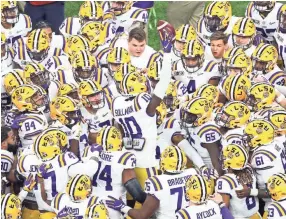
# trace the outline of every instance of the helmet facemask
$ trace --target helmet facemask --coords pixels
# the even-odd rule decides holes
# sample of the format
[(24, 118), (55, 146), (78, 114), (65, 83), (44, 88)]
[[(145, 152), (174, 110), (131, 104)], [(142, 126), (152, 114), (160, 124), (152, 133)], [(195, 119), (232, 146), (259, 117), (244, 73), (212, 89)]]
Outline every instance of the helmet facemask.
[(191, 128), (197, 127), (196, 126), (195, 124), (196, 122), (199, 117), (199, 115), (193, 114), (183, 109), (181, 109), (181, 115), (182, 127), (186, 129)]
[(103, 107), (104, 107), (105, 103), (104, 98), (104, 93), (102, 91), (98, 91), (100, 92), (97, 92), (93, 94), (89, 95), (85, 97), (87, 103), (94, 109), (99, 109)]
[(182, 56), (182, 60), (184, 65), (184, 69), (185, 68), (187, 72), (192, 73), (193, 73), (197, 71), (202, 67), (203, 61), (201, 57), (197, 55), (198, 56), (192, 57), (188, 57)]
[(248, 95), (245, 101), (245, 103), (255, 111), (259, 110), (258, 109), (258, 105), (261, 101), (261, 100), (260, 98), (256, 98), (253, 94), (249, 94), (251, 95)]
[(46, 91), (49, 87), (50, 83), (49, 72), (45, 70), (43, 71), (33, 73), (30, 75), (30, 79), (32, 83), (45, 89)]
[(274, 6), (274, 4), (270, 1), (254, 1), (254, 7), (257, 11), (262, 12), (268, 12), (272, 11), (272, 10)]
[(41, 111), (44, 110), (49, 103), (49, 101), (48, 96), (44, 94), (40, 91), (39, 90), (37, 91), (31, 96), (30, 101), (31, 103), (36, 109)]
[(114, 78), (114, 76), (116, 72), (120, 67), (121, 63), (108, 63), (108, 67), (109, 73), (112, 78)]
[(81, 121), (82, 117), (81, 111), (80, 110), (76, 110), (74, 111), (64, 112), (65, 118), (66, 118), (65, 123), (66, 123), (65, 125), (69, 127), (71, 127), (77, 124)]
[(253, 70), (254, 74), (266, 74), (267, 72), (268, 67), (268, 63), (263, 61), (258, 60), (254, 58), (253, 63)]
[(123, 14), (124, 12), (125, 6), (125, 2), (121, 1), (114, 1), (116, 2), (111, 2), (112, 5), (111, 6), (110, 10), (114, 12), (116, 16)]
[[(239, 47), (243, 49), (243, 50), (247, 50), (249, 48), (253, 45), (254, 36), (243, 36), (232, 34), (233, 44), (236, 46), (234, 47)], [(245, 40), (248, 39), (248, 42)]]
[(279, 29), (282, 33), (286, 33), (286, 12), (282, 13), (281, 12), (279, 19)]
[(216, 124), (222, 127), (224, 127), (228, 128), (230, 126), (230, 122), (233, 120), (235, 120), (234, 116), (230, 115), (223, 110), (221, 112), (217, 113), (217, 116), (216, 114), (215, 120)]
[(84, 80), (91, 79), (96, 75), (97, 71), (97, 70), (94, 66), (92, 67), (84, 67), (86, 68), (79, 67), (75, 69), (73, 69), (74, 77), (77, 82), (80, 82)]
[(19, 20), (19, 11), (17, 6), (16, 6), (12, 8), (4, 8), (2, 11), (2, 22), (4, 21), (6, 23), (12, 24), (16, 24)]
[(183, 48), (186, 43), (187, 42), (183, 42), (181, 41), (175, 40), (174, 47), (173, 45), (173, 50), (174, 54), (178, 57), (181, 57)]
[(222, 24), (222, 20), (217, 16), (205, 15), (207, 16), (204, 16), (205, 25), (208, 31), (213, 32), (221, 30)]
[(38, 62), (40, 62), (47, 58), (48, 54), (49, 48), (41, 51), (35, 51), (37, 50), (31, 51), (27, 48), (27, 52), (29, 56), (32, 60), (34, 60)]

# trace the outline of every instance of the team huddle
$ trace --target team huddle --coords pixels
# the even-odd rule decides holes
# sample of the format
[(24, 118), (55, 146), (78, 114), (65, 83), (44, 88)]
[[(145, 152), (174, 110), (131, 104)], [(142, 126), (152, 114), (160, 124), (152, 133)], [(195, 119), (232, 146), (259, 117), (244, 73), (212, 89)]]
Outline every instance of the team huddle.
[(54, 219), (93, 219), (140, 218), (175, 219), (205, 218), (224, 219), (271, 219), (286, 218), (286, 5), (275, 1), (252, 1), (245, 10), (245, 17), (236, 17), (232, 15), (231, 3), (224, 1), (214, 1), (206, 5), (203, 16), (195, 27), (189, 24), (183, 24), (175, 30), (168, 22), (159, 20), (157, 28), (162, 50), (158, 51), (147, 45), (146, 28), (148, 21), (148, 10), (135, 7), (132, 1), (101, 2), (91, 1), (82, 2), (77, 17), (66, 17), (59, 29), (61, 35), (53, 34), (48, 22), (39, 22), (33, 30), (30, 16), (18, 12), (17, 1), (1, 1), (1, 72), (2, 78), (1, 101), (1, 217), (8, 219)]

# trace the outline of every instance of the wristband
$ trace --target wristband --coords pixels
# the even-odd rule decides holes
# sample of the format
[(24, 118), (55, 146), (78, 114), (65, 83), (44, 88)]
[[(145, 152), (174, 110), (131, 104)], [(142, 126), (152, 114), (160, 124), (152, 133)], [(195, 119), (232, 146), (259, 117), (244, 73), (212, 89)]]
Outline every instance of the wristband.
[(250, 196), (257, 196), (258, 194), (258, 189), (251, 189), (250, 194)]
[(220, 208), (223, 208), (225, 205), (225, 203), (223, 202), (221, 202), (218, 204)]
[(280, 103), (284, 100), (285, 97), (281, 94), (276, 98), (276, 100), (279, 104)]
[(132, 209), (132, 208), (128, 206), (124, 206), (120, 211), (123, 213), (125, 214), (123, 215), (128, 215), (128, 211)]

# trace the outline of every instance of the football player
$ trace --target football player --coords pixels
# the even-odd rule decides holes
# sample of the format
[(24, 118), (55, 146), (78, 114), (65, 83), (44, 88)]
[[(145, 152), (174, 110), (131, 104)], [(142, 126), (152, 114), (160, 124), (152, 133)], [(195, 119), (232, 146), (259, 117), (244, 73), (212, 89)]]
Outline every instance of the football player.
[[(255, 171), (259, 191), (266, 191), (266, 183), (270, 176), (277, 173), (285, 173), (285, 147), (283, 144), (283, 142), (275, 140), (275, 129), (273, 125), (269, 122), (265, 120), (261, 119), (256, 119), (247, 124), (244, 130), (244, 135), (243, 140), (245, 145), (253, 151), (250, 160), (251, 165)], [(264, 206), (265, 214), (262, 218), (266, 218), (265, 215), (267, 215), (267, 209), (271, 201), (264, 193), (265, 208)], [(249, 193), (254, 196), (258, 196), (258, 190), (254, 191), (244, 188), (249, 192), (241, 192), (244, 193), (238, 196), (242, 197)]]
[(230, 58), (226, 64), (226, 71), (227, 75), (239, 75), (237, 74), (243, 75), (247, 77), (250, 77), (252, 72), (252, 61), (250, 57), (248, 57), (245, 53), (241, 53), (230, 57)]
[(240, 18), (234, 25), (232, 31), (231, 37), (229, 37), (229, 45), (236, 47), (241, 47), (244, 51), (247, 56), (250, 57), (254, 51), (256, 47), (257, 46), (253, 45), (255, 36), (256, 36), (256, 28), (254, 23), (252, 19), (250, 18)]
[(223, 168), (226, 172), (226, 174), (222, 176), (217, 180), (216, 185), (216, 191), (222, 195), (224, 202), (231, 212), (234, 218), (261, 218), (261, 217), (258, 211), (259, 209), (259, 205), (258, 198), (251, 195), (247, 197), (241, 198), (237, 196), (236, 191), (241, 189), (245, 187), (252, 189), (256, 189), (256, 178), (252, 169), (248, 164), (248, 152), (244, 146), (236, 144), (229, 144), (224, 147), (222, 151)]
[(18, 8), (17, 1), (1, 1), (1, 32), (4, 32), (7, 38), (8, 44), (12, 45), (16, 40), (27, 35), (32, 29), (32, 24), (31, 19), (28, 15), (19, 13)]
[(212, 198), (210, 197), (212, 188), (209, 182), (203, 177), (199, 175), (194, 175), (189, 178), (186, 184), (186, 197), (189, 201), (189, 205), (185, 208), (183, 208), (176, 213), (176, 218), (179, 219), (198, 218), (206, 218), (221, 219), (226, 218), (233, 219), (232, 215), (228, 210), (223, 203), (219, 194), (215, 194)]
[(285, 218), (286, 214), (286, 205), (285, 201), (286, 195), (286, 174), (284, 173), (279, 173), (271, 176), (268, 180), (267, 184), (267, 188), (271, 197), (272, 201), (272, 202), (268, 207), (268, 219), (281, 218)]
[(1, 218), (5, 219), (10, 218), (16, 219), (17, 218), (21, 218), (21, 210), (22, 206), (21, 201), (17, 196), (11, 193), (8, 193), (8, 194), (1, 196)]
[(143, 187), (146, 179), (156, 174), (157, 172), (155, 167), (157, 163), (155, 155), (157, 133), (156, 116), (156, 108), (160, 105), (161, 101), (165, 95), (165, 92), (168, 86), (171, 76), (171, 59), (170, 54), (166, 53), (164, 56), (162, 72), (166, 75), (160, 79), (153, 92), (152, 96), (149, 94), (150, 90), (149, 82), (145, 76), (137, 73), (132, 73), (125, 75), (120, 86), (120, 88), (122, 95), (114, 99), (112, 105), (112, 112), (115, 119), (121, 126), (124, 133), (124, 137), (123, 139), (125, 148), (131, 150), (136, 155), (137, 162), (135, 170), (137, 178), (138, 178), (141, 186)]
[(103, 201), (100, 197), (96, 196), (92, 196), (92, 181), (88, 175), (78, 174), (73, 177), (69, 179), (68, 183), (65, 186), (65, 190), (63, 190), (54, 197), (51, 203), (51, 206), (57, 214), (57, 217), (60, 218), (64, 216), (69, 217), (83, 218), (86, 212), (87, 208), (95, 204), (99, 204), (104, 205)]
[(180, 109), (175, 112), (175, 118), (180, 120), (184, 135), (191, 145), (191, 146), (195, 148), (204, 161), (205, 165), (210, 168), (214, 168), (221, 176), (222, 172), (219, 162), (219, 150), (221, 135), (219, 128), (215, 123), (212, 118), (211, 114), (213, 109), (211, 104), (206, 98), (200, 97), (196, 97), (184, 103)]
[(260, 33), (266, 42), (272, 44), (274, 40), (273, 35), (278, 26), (278, 20), (277, 16), (280, 8), (282, 7), (282, 3), (281, 3), (274, 1), (251, 1), (246, 8), (245, 17), (250, 17), (253, 21), (256, 27), (257, 32)]
[(131, 29), (132, 31), (132, 27), (139, 25), (141, 29), (144, 29), (144, 26), (147, 24), (148, 20), (148, 14), (147, 10), (142, 9), (135, 7), (133, 7), (133, 1), (113, 1), (115, 2), (111, 2), (111, 4), (110, 11), (114, 13), (116, 17), (115, 20), (117, 29), (115, 33), (130, 32)]
[(110, 96), (104, 92), (102, 88), (97, 82), (90, 80), (83, 80), (79, 85), (78, 91), (80, 99), (83, 105), (81, 109), (81, 113), (84, 119), (88, 125), (89, 132), (93, 133), (97, 133), (102, 127), (109, 126), (113, 125), (113, 116), (111, 112), (111, 108), (112, 100)]
[(285, 42), (286, 34), (286, 4), (284, 4), (280, 9), (278, 16), (279, 18), (279, 25), (274, 35), (275, 40), (278, 47), (278, 50), (280, 58), (281, 58), (284, 69), (285, 72), (286, 70), (286, 49), (285, 51), (286, 45), (286, 40)]
[(15, 55), (15, 51), (10, 47), (8, 45), (7, 39), (5, 35), (5, 33), (1, 32), (1, 75), (3, 75), (5, 71), (12, 70), (14, 66), (13, 59)]
[(109, 219), (110, 217), (109, 218), (109, 213), (106, 207), (104, 206), (106, 205), (100, 204), (94, 204), (90, 206), (86, 209), (86, 210), (85, 214), (84, 219)]
[(45, 30), (41, 29), (36, 29), (34, 30), (28, 34), (26, 41), (25, 42), (24, 38), (20, 38), (16, 41), (14, 45), (15, 51), (17, 51), (16, 55), (13, 60), (23, 69), (28, 63), (33, 62), (40, 63), (45, 66), (50, 57), (55, 56), (65, 55), (64, 51), (58, 48), (52, 48), (51, 45), (49, 38)]
[(204, 59), (204, 48), (200, 41), (196, 40), (192, 40), (187, 42), (182, 52), (181, 60), (179, 60), (173, 63), (172, 76), (177, 80), (181, 81), (187, 88), (187, 93), (189, 94), (195, 92), (196, 88), (202, 85), (207, 83), (217, 85), (219, 80), (220, 76), (217, 63), (213, 61), (209, 61)]
[(255, 50), (252, 55), (254, 76), (258, 74), (263, 75), (269, 83), (279, 86), (285, 86), (286, 84), (286, 73), (281, 70), (277, 65), (278, 55), (277, 49), (272, 45), (263, 43), (260, 43)]
[(286, 111), (280, 109), (274, 112), (268, 117), (272, 123), (276, 128), (276, 138), (280, 138), (280, 136), (283, 141), (283, 137), (285, 141), (286, 131), (285, 125), (286, 119)]
[(88, 136), (89, 136), (87, 124), (83, 121), (80, 109), (77, 102), (71, 98), (67, 96), (57, 97), (50, 102), (50, 118), (55, 121), (51, 125), (51, 126), (65, 131), (68, 135), (70, 143), (70, 149), (76, 156), (80, 157), (82, 154), (84, 149), (88, 144)]
[(232, 16), (232, 10), (231, 5), (229, 2), (225, 1), (213, 1), (206, 6), (203, 17), (198, 21), (197, 28), (197, 34), (201, 40), (204, 44), (210, 46), (210, 36), (216, 31), (221, 31), (228, 35), (231, 34), (231, 33), (234, 23), (240, 18)]
[(71, 98), (76, 102), (78, 102), (79, 105), (81, 105), (81, 102), (78, 91), (78, 86), (77, 84), (69, 83), (65, 83), (67, 84), (62, 84), (59, 89), (57, 95), (58, 96), (67, 96)]
[[(186, 181), (193, 175), (198, 172), (194, 169), (185, 169), (187, 160), (185, 153), (177, 146), (169, 146), (162, 152), (160, 162), (160, 168), (163, 174), (161, 175), (151, 177), (145, 181), (145, 191), (147, 194), (146, 200), (143, 204), (142, 208), (138, 210), (125, 206), (123, 202), (110, 196), (111, 200), (106, 201), (107, 206), (116, 210), (120, 211), (125, 214), (133, 218), (148, 218), (155, 214), (157, 219), (170, 218), (175, 218), (175, 212), (187, 206), (187, 201), (185, 197), (186, 188), (185, 187)], [(123, 203), (119, 206), (118, 204), (119, 202)]]
[(221, 127), (220, 129), (222, 133), (222, 136), (221, 143), (223, 147), (229, 144), (236, 144), (243, 145), (243, 140), (242, 142), (243, 135), (243, 131), (244, 127), (248, 122), (251, 116), (251, 112), (249, 108), (245, 103), (238, 101), (230, 101), (224, 105), (218, 112), (216, 115), (215, 120), (216, 124), (220, 126)]

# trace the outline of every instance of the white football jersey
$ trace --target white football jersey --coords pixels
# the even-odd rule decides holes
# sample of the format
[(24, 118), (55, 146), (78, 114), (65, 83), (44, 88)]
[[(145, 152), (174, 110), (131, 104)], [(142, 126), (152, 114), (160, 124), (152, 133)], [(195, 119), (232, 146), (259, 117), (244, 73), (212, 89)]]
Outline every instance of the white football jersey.
[(32, 29), (32, 24), (30, 16), (29, 16), (25, 14), (19, 14), (19, 19), (17, 23), (10, 29), (6, 29), (1, 25), (1, 32), (4, 32), (8, 42), (9, 43), (11, 47), (13, 43), (21, 37), (25, 37)]
[(83, 118), (87, 124), (88, 126), (89, 132), (93, 133), (97, 133), (102, 128), (106, 126), (112, 126), (113, 124), (113, 116), (111, 110), (110, 111), (112, 101), (110, 97), (107, 95), (105, 95), (105, 99), (104, 100), (105, 102), (103, 107), (97, 110), (95, 114), (90, 113), (85, 107), (81, 107), (81, 111)]
[(114, 99), (112, 105), (112, 112), (115, 120), (123, 127), (124, 131), (124, 135), (123, 139), (125, 148), (135, 154), (137, 161), (136, 167), (144, 168), (155, 167), (156, 163), (155, 155), (157, 134), (156, 115), (152, 116), (149, 116), (146, 111), (149, 104), (151, 100), (151, 95), (144, 92), (139, 94), (135, 97), (128, 97), (120, 96)]
[(14, 157), (13, 153), (10, 152), (6, 150), (2, 150), (1, 148), (1, 173), (9, 173), (9, 172), (11, 169), (12, 165), (14, 161)]
[(134, 22), (141, 22), (145, 24), (147, 24), (148, 20), (148, 13), (146, 10), (135, 7), (133, 7), (125, 13), (122, 14), (117, 16), (115, 22), (116, 22), (117, 32), (115, 33), (129, 32), (130, 27), (132, 26)]
[(275, 33), (274, 32), (274, 37), (276, 42), (278, 46), (278, 51), (280, 58), (281, 59), (283, 63), (284, 71), (286, 71), (286, 34), (281, 32), (280, 33), (278, 29), (277, 29)]
[[(200, 37), (201, 42), (205, 44), (206, 45), (210, 46), (210, 38), (213, 33), (214, 32), (209, 32), (207, 28), (206, 27), (205, 22), (203, 17), (198, 21), (197, 26), (197, 32), (199, 39)], [(232, 32), (233, 27), (236, 22), (237, 21), (241, 18), (239, 17), (232, 16), (228, 25), (225, 31), (223, 32), (227, 35), (231, 34)]]
[(172, 72), (173, 77), (177, 80), (181, 81), (187, 88), (187, 93), (190, 94), (194, 92), (200, 86), (208, 83), (211, 78), (215, 77), (219, 77), (221, 76), (219, 72), (217, 63), (213, 61), (206, 61), (204, 62), (202, 67), (197, 71), (193, 73), (189, 73), (189, 72), (185, 70), (182, 59), (178, 61), (173, 63)]
[(54, 48), (58, 48), (64, 51), (66, 46), (66, 40), (64, 36), (62, 35), (57, 35), (53, 33), (51, 41), (51, 47)]
[(70, 198), (68, 194), (64, 193), (60, 192), (62, 193), (58, 193), (53, 199), (51, 203), (51, 206), (57, 214), (61, 214), (60, 213), (65, 211), (74, 217), (79, 219), (84, 218), (86, 209), (90, 206), (94, 204), (104, 204), (103, 200), (96, 196), (92, 196), (88, 198), (83, 201), (79, 202), (73, 202)]
[(31, 112), (19, 115), (20, 116), (15, 117), (13, 123), (11, 127), (14, 129), (18, 130), (18, 135), (20, 139), (21, 143), (21, 150), (22, 150), (29, 146), (33, 144), (36, 138), (42, 131), (48, 127), (48, 122), (46, 116), (42, 113), (38, 111), (34, 111), (36, 112)]
[[(236, 192), (236, 190), (242, 190), (244, 187), (244, 185), (240, 184), (235, 174), (231, 174), (227, 173), (219, 178), (216, 183), (216, 189), (215, 187), (216, 192), (220, 193), (227, 194), (231, 197), (230, 202), (229, 208), (234, 218), (249, 218), (253, 215), (258, 212), (259, 208), (259, 204), (258, 199), (257, 197), (251, 196), (244, 198), (238, 198)], [(253, 176), (253, 181), (252, 185), (248, 185), (249, 188), (256, 188), (256, 179), (254, 175)]]
[[(60, 55), (62, 56), (55, 56), (49, 57), (49, 58), (45, 64), (45, 68), (50, 72), (51, 72), (52, 75), (55, 74), (58, 69), (60, 69), (64, 71), (72, 71), (72, 67), (70, 62), (68, 56)], [(62, 82), (67, 83), (68, 79), (65, 78), (70, 76), (66, 73), (65, 75), (61, 76), (63, 78), (61, 79), (59, 75), (56, 79)], [(71, 72), (67, 72), (72, 75), (73, 73)]]
[(250, 2), (246, 8), (245, 17), (249, 17), (254, 21), (256, 28), (257, 32), (261, 34), (264, 39), (269, 42), (273, 42), (274, 39), (273, 36), (278, 26), (278, 13), (281, 7), (282, 7), (282, 3), (280, 3), (276, 2), (274, 7), (264, 19), (260, 14), (259, 11), (255, 9), (254, 4), (253, 2)]
[(202, 219), (206, 218), (211, 219), (223, 219), (220, 208), (218, 204), (211, 200), (207, 200), (207, 202), (203, 204), (199, 205), (195, 205), (189, 206), (180, 210), (176, 213), (176, 219), (186, 219), (195, 218)]
[(286, 73), (283, 71), (276, 65), (273, 70), (265, 74), (264, 77), (273, 85), (275, 85), (286, 86)]
[(243, 143), (242, 138), (244, 133), (243, 132), (244, 128), (236, 128), (234, 129), (229, 129), (226, 133), (222, 135), (221, 143), (223, 147), (224, 147), (230, 144), (236, 144), (243, 145)]
[(59, 155), (50, 161), (45, 162), (45, 164), (49, 166), (50, 164), (50, 167), (47, 172), (43, 177), (44, 179), (45, 191), (47, 195), (47, 200), (51, 201), (56, 195), (56, 194), (60, 192), (65, 191), (66, 186), (69, 179), (68, 172), (69, 167), (74, 164), (78, 162), (80, 160), (71, 152), (66, 152), (64, 153)]
[(186, 199), (185, 192), (186, 190), (185, 185), (188, 179), (193, 175), (197, 174), (196, 170), (192, 168), (183, 171), (182, 173), (169, 175), (165, 174), (151, 177), (145, 181), (145, 192), (155, 197), (160, 201), (160, 205), (156, 213), (157, 219), (175, 219), (175, 213), (179, 210), (188, 206), (188, 202)]
[(273, 201), (268, 207), (268, 219), (275, 219), (277, 218), (282, 219), (286, 219), (286, 200), (284, 199), (285, 200), (277, 201)]
[(13, 59), (16, 53), (14, 49), (9, 47), (8, 46), (8, 50), (6, 54), (6, 55), (1, 57), (1, 76), (2, 76), (5, 74), (3, 73), (13, 69)]
[[(270, 176), (271, 176), (276, 173), (284, 173), (286, 169), (286, 150), (284, 145), (282, 144), (286, 142), (274, 141), (273, 143), (266, 145), (258, 147), (254, 151), (252, 155), (250, 163), (254, 170), (256, 175), (259, 190), (260, 189), (266, 189), (266, 184)], [(266, 210), (271, 200), (269, 199), (262, 199), (266, 202), (264, 210), (265, 209)]]

